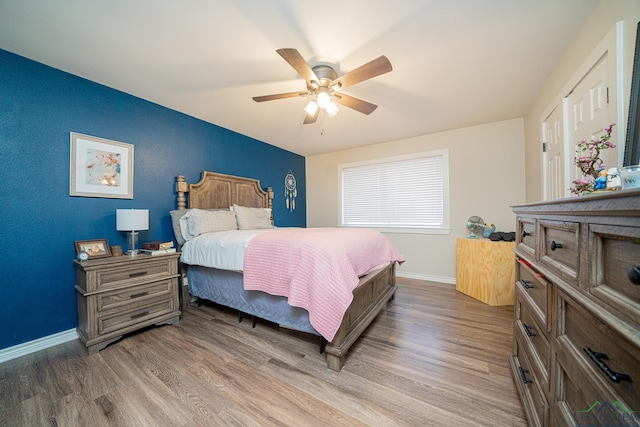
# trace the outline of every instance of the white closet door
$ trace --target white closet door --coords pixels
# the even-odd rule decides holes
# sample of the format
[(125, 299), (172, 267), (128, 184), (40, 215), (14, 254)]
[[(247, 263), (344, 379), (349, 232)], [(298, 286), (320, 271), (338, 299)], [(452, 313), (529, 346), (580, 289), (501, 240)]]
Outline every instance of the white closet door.
[(543, 157), (544, 189), (544, 200), (552, 200), (564, 197), (567, 186), (564, 179), (565, 161), (564, 151), (565, 151), (564, 141), (563, 118), (563, 111), (561, 105), (557, 105), (549, 115), (542, 123), (542, 137), (545, 150)]

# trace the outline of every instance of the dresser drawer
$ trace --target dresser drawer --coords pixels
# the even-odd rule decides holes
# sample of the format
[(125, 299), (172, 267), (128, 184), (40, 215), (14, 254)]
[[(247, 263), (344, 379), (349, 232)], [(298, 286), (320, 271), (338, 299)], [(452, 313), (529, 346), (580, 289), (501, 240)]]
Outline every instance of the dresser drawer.
[(578, 287), (578, 275), (580, 263), (579, 250), (579, 224), (575, 222), (563, 222), (559, 221), (539, 220), (540, 246), (540, 262), (551, 270), (568, 283)]
[(594, 254), (590, 264), (589, 287), (593, 296), (630, 318), (636, 323), (640, 323), (640, 284), (634, 284), (628, 276), (629, 268), (640, 268), (640, 228), (631, 227), (611, 226), (592, 224), (589, 228), (589, 237), (590, 253)]
[(515, 322), (516, 333), (520, 335), (520, 340), (523, 344), (527, 343), (530, 349), (530, 358), (538, 365), (542, 375), (541, 382), (545, 383), (545, 386), (541, 386), (545, 391), (549, 391), (549, 373), (551, 352), (551, 348), (544, 328), (539, 325), (538, 321), (530, 310), (530, 306), (523, 297), (521, 288), (517, 288), (515, 302)]
[(159, 282), (155, 282), (145, 285), (138, 286), (131, 288), (122, 289), (96, 294), (97, 302), (97, 311), (101, 312), (115, 309), (132, 304), (144, 304), (149, 301), (164, 297), (169, 298), (174, 295), (177, 284), (177, 279), (166, 279)]
[(520, 290), (523, 299), (529, 302), (529, 308), (532, 313), (537, 319), (538, 323), (545, 328), (547, 332), (551, 332), (551, 322), (549, 314), (549, 306), (551, 302), (551, 294), (552, 286), (544, 277), (531, 268), (527, 262), (523, 260), (519, 260), (517, 264), (516, 283), (516, 290)]
[(526, 218), (518, 218), (517, 221), (516, 236), (518, 249), (519, 249), (532, 255), (535, 256), (536, 240), (536, 224), (534, 219)]
[(594, 381), (611, 390), (624, 401), (633, 406), (633, 410), (640, 411), (640, 348), (635, 346), (622, 335), (609, 327), (559, 289), (558, 294), (558, 339), (566, 349), (565, 353), (569, 354), (583, 365)]
[(519, 391), (528, 422), (530, 426), (547, 426), (548, 422), (549, 408), (548, 403), (539, 381), (532, 371), (533, 367), (531, 360), (526, 348), (519, 339), (517, 333), (514, 333), (514, 355), (510, 360), (514, 380)]
[(145, 305), (130, 308), (126, 310), (118, 310), (114, 312), (106, 313), (98, 316), (97, 320), (98, 332), (99, 335), (107, 334), (153, 318), (176, 310), (174, 298), (170, 297), (156, 301), (152, 301)]
[[(127, 264), (125, 269), (121, 266), (116, 266), (112, 268), (103, 268), (91, 273), (96, 274), (94, 280), (88, 283), (88, 287), (87, 292), (105, 290), (125, 286), (131, 284), (147, 282), (173, 277), (177, 277), (176, 263), (169, 259), (165, 259), (161, 255), (158, 260), (149, 258), (143, 262), (134, 262)], [(95, 289), (91, 289), (94, 285)]]
[(552, 416), (554, 426), (637, 426), (640, 421), (634, 407), (623, 401), (619, 396), (607, 389), (603, 389), (591, 380), (589, 372), (583, 368), (582, 361), (574, 357), (570, 351), (560, 351), (557, 357), (555, 368), (556, 372), (557, 390)]

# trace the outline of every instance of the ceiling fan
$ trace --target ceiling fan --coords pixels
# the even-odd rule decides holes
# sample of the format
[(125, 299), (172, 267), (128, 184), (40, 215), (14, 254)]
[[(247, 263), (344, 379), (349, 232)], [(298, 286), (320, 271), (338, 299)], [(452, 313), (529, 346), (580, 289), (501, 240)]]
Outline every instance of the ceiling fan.
[(388, 59), (383, 55), (339, 77), (332, 66), (322, 64), (311, 67), (296, 49), (290, 48), (283, 48), (276, 51), (288, 63), (306, 80), (307, 91), (303, 91), (253, 97), (254, 101), (261, 102), (287, 98), (314, 96), (313, 100), (309, 102), (305, 108), (307, 114), (303, 123), (308, 124), (316, 122), (320, 109), (324, 109), (331, 117), (339, 111), (336, 103), (355, 110), (367, 115), (371, 114), (377, 107), (376, 105), (340, 92), (344, 88), (353, 85), (391, 71), (392, 67)]

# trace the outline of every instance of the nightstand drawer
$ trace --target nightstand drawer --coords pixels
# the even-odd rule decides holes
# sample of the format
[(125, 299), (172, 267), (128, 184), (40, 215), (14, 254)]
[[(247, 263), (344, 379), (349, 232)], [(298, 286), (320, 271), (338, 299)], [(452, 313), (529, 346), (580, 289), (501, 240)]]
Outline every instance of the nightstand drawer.
[(640, 405), (640, 349), (634, 345), (618, 332), (610, 328), (581, 306), (576, 303), (563, 292), (559, 290), (558, 294), (559, 320), (558, 340), (567, 347), (565, 353), (571, 353), (572, 357), (580, 361), (586, 370), (590, 372), (595, 381), (605, 384), (628, 403)]
[(157, 280), (164, 278), (177, 276), (177, 271), (173, 271), (175, 263), (168, 259), (161, 259), (159, 260), (149, 260), (145, 262), (133, 263), (125, 268), (120, 267), (112, 268), (106, 268), (96, 272), (96, 281), (95, 279), (96, 290), (104, 290), (121, 286), (133, 283), (139, 283), (148, 281)]
[(135, 307), (125, 311), (119, 311), (109, 314), (99, 315), (97, 320), (98, 324), (98, 334), (100, 335), (109, 333), (153, 318), (176, 310), (175, 303), (173, 297), (161, 300), (139, 307)]
[(565, 222), (540, 220), (539, 224), (541, 241), (540, 246), (540, 262), (554, 272), (566, 282), (575, 286), (578, 286), (579, 256), (579, 224), (574, 222)]
[(171, 297), (175, 292), (174, 287), (177, 286), (177, 279), (167, 279), (162, 281), (120, 290), (110, 291), (96, 294), (97, 302), (97, 311), (101, 312), (114, 309), (132, 304), (143, 304), (150, 300), (153, 300), (164, 297)]

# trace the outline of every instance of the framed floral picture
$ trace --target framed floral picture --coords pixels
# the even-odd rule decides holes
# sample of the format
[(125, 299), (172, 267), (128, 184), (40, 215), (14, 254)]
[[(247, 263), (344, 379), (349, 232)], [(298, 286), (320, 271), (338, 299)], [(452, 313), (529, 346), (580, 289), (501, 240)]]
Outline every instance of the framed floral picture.
[(70, 196), (114, 198), (133, 199), (134, 145), (71, 132), (70, 141)]
[(87, 252), (89, 259), (99, 258), (106, 257), (110, 257), (111, 253), (109, 245), (107, 239), (95, 239), (91, 240), (74, 241), (77, 255), (81, 252)]

